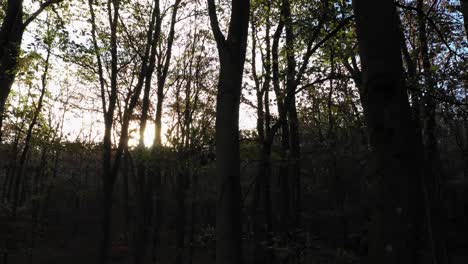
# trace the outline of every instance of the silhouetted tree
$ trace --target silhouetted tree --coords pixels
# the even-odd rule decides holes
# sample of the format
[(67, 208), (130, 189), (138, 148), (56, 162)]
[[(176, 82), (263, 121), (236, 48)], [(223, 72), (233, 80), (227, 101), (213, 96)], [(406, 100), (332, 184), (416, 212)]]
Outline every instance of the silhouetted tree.
[(396, 8), (392, 0), (379, 1), (365, 0), (355, 0), (353, 4), (356, 18), (357, 34), (363, 74), (363, 84), (368, 94), (368, 125), (371, 145), (376, 156), (377, 164), (376, 176), (378, 180), (378, 199), (373, 218), (370, 237), (370, 263), (417, 263), (417, 247), (415, 239), (417, 227), (415, 220), (418, 207), (421, 201), (419, 187), (422, 171), (422, 154), (421, 139), (418, 135), (415, 123), (411, 118), (407, 92), (403, 76), (403, 68), (401, 56), (401, 44), (397, 19)]
[(209, 15), (212, 29), (218, 50), (220, 65), (217, 101), (216, 122), (216, 174), (218, 178), (218, 195), (216, 221), (216, 264), (237, 264), (242, 263), (241, 224), (241, 197), (240, 174), (239, 129), (239, 109), (244, 65), (246, 54), (250, 4), (249, 0), (231, 0), (231, 13), (227, 38), (222, 34), (216, 12), (215, 0), (208, 0)]

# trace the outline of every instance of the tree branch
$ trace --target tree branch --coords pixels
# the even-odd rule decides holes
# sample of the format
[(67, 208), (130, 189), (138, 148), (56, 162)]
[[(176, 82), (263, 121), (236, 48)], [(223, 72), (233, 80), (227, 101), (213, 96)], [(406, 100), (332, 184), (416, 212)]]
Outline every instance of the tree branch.
[(56, 4), (64, 1), (62, 0), (48, 0), (40, 5), (40, 7), (24, 22), (23, 27), (25, 28), (33, 21), (48, 7), (54, 4)]
[(214, 0), (207, 0), (208, 4), (208, 9), (210, 21), (211, 26), (215, 40), (217, 43), (218, 47), (222, 47), (225, 46), (226, 39), (225, 38), (219, 26), (219, 23), (216, 12), (216, 8)]
[(432, 18), (428, 16), (429, 15), (422, 10), (421, 10), (415, 7), (404, 5), (400, 3), (396, 2), (396, 6), (407, 10), (414, 11), (419, 13), (420, 12), (429, 23), (432, 26), (443, 43), (451, 53), (463, 60), (466, 60), (463, 56), (459, 54), (451, 48), (446, 39), (440, 30), (437, 26), (437, 25)]
[(296, 80), (296, 84), (299, 84), (304, 73), (307, 68), (308, 62), (311, 56), (312, 55), (325, 43), (334, 36), (344, 27), (348, 24), (348, 22), (354, 18), (354, 16), (349, 16), (340, 22), (340, 23), (335, 29), (330, 32), (321, 40), (314, 46), (312, 48), (308, 49), (306, 54), (304, 56), (304, 61), (299, 70)]

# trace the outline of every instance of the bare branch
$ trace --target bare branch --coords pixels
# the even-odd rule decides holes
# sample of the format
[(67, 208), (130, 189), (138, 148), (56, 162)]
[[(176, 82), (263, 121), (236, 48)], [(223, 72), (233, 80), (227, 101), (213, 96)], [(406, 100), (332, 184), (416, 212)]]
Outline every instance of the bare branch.
[(48, 0), (40, 5), (40, 6), (36, 11), (32, 13), (30, 17), (24, 22), (23, 27), (25, 28), (33, 21), (48, 7), (54, 4), (57, 4), (64, 1), (62, 0)]
[(211, 26), (215, 40), (217, 43), (218, 47), (222, 47), (225, 46), (226, 39), (225, 38), (220, 28), (219, 23), (216, 12), (216, 8), (214, 0), (207, 0), (208, 4), (208, 9), (210, 21)]
[(311, 56), (312, 55), (325, 43), (334, 36), (354, 18), (354, 16), (349, 16), (341, 21), (339, 25), (334, 29), (330, 32), (321, 40), (314, 46), (309, 48), (304, 56), (304, 60), (302, 65), (298, 72), (296, 80), (296, 84), (299, 84), (303, 75), (307, 68), (308, 63)]

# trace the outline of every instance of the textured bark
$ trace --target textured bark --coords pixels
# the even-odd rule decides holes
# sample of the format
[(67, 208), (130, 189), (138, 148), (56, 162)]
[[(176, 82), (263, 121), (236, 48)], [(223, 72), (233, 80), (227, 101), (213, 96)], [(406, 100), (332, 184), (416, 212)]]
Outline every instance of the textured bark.
[(353, 4), (356, 17), (358, 42), (363, 72), (363, 83), (368, 92), (368, 106), (369, 116), (368, 123), (371, 145), (377, 161), (378, 195), (377, 206), (374, 213), (370, 237), (370, 263), (381, 263), (385, 264), (396, 263), (418, 263), (415, 239), (416, 233), (415, 213), (417, 206), (421, 203), (419, 187), (420, 183), (422, 162), (422, 152), (421, 139), (418, 135), (415, 123), (410, 117), (410, 109), (403, 77), (403, 67), (401, 57), (401, 49), (396, 10), (393, 1), (355, 0)]
[(216, 123), (216, 173), (219, 183), (216, 219), (216, 264), (242, 264), (241, 219), (241, 197), (240, 174), (239, 127), (239, 110), (243, 73), (246, 52), (250, 4), (249, 0), (232, 0), (231, 5), (232, 9), (227, 40), (224, 36), (219, 27), (214, 0), (209, 0), (208, 4), (211, 26), (217, 45), (220, 62), (220, 67), (217, 100)]

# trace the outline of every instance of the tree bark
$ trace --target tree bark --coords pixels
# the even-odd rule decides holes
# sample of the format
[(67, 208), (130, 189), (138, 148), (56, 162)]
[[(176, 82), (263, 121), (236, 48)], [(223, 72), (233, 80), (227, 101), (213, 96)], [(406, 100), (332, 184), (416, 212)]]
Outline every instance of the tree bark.
[(214, 0), (208, 0), (208, 4), (211, 26), (217, 45), (220, 62), (220, 67), (217, 100), (216, 115), (216, 173), (218, 180), (218, 194), (216, 220), (216, 264), (242, 264), (241, 216), (240, 156), (239, 141), (239, 110), (244, 64), (246, 55), (250, 0), (232, 0), (231, 5), (232, 9), (227, 40), (224, 36), (219, 27)]
[(354, 0), (353, 5), (356, 18), (358, 42), (363, 72), (363, 83), (368, 93), (368, 108), (369, 114), (368, 123), (371, 145), (376, 156), (378, 168), (376, 175), (379, 179), (377, 204), (373, 218), (370, 239), (370, 263), (380, 263), (384, 264), (397, 263), (418, 263), (415, 238), (416, 234), (416, 228), (415, 215), (416, 209), (421, 203), (419, 186), (422, 172), (422, 150), (421, 139), (418, 135), (415, 123), (410, 117), (410, 109), (403, 77), (403, 67), (401, 57), (401, 44), (398, 29), (396, 9), (393, 1)]

